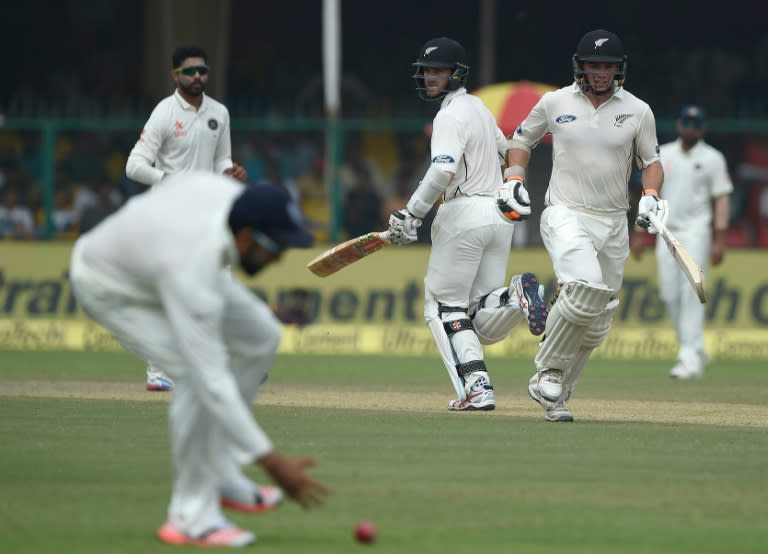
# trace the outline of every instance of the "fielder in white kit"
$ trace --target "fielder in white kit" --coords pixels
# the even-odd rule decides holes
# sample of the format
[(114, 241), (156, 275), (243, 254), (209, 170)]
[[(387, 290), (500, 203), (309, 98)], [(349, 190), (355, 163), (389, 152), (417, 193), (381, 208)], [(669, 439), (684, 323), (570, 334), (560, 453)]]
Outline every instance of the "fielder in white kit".
[[(664, 167), (665, 181), (662, 197), (668, 204), (669, 229), (685, 247), (706, 276), (710, 258), (714, 266), (724, 261), (725, 240), (730, 218), (730, 195), (733, 189), (724, 155), (703, 140), (706, 130), (706, 117), (702, 108), (692, 105), (683, 107), (676, 126), (679, 137), (674, 141), (661, 146), (661, 161)], [(679, 379), (700, 378), (708, 361), (704, 341), (705, 309), (675, 262), (664, 241), (657, 240), (656, 254), (660, 294), (674, 327), (679, 343), (677, 363), (670, 371), (670, 376)], [(631, 240), (634, 254), (639, 257), (642, 252), (642, 241)]]
[(162, 187), (131, 199), (123, 208), (76, 241), (69, 271), (77, 299), (87, 314), (110, 330), (127, 350), (140, 358), (158, 361), (175, 381), (169, 411), (174, 477), (167, 522), (158, 530), (158, 537), (166, 543), (205, 546), (241, 546), (255, 541), (254, 535), (229, 523), (222, 514), (221, 505), (244, 512), (258, 512), (279, 502), (282, 492), (274, 487), (259, 487), (244, 475), (240, 466), (256, 461), (289, 495), (306, 507), (319, 502), (326, 489), (303, 473), (312, 460), (281, 458), (269, 438), (253, 418), (250, 406), (272, 363), (280, 338), (280, 326), (269, 307), (232, 276), (228, 266), (238, 263), (250, 276), (278, 259), (285, 248), (311, 246), (313, 237), (301, 224), (300, 211), (281, 188), (263, 185), (246, 187), (227, 176), (192, 172), (169, 177)]
[[(171, 76), (177, 86), (174, 93), (161, 101), (152, 112), (127, 160), (126, 173), (129, 178), (146, 185), (157, 185), (166, 177), (183, 171), (202, 170), (220, 174), (228, 174), (244, 183), (248, 178), (243, 166), (232, 162), (231, 155), (230, 119), (228, 108), (204, 93), (209, 77), (210, 68), (207, 64), (207, 53), (201, 47), (194, 45), (183, 45), (176, 48), (171, 56), (172, 66)], [(161, 370), (148, 361), (146, 389), (152, 391), (170, 391), (173, 386), (172, 380)]]
[(425, 282), (424, 317), (433, 336), (458, 398), (449, 402), (449, 411), (494, 410), (495, 396), (484, 360), (483, 345), (503, 340), (519, 322), (527, 318), (530, 331), (535, 335), (543, 332), (547, 314), (542, 288), (533, 274), (514, 275), (508, 287), (504, 285), (515, 222), (531, 214), (528, 194), (520, 181), (503, 182), (501, 166), (507, 143), (493, 116), (479, 98), (468, 94), (464, 85), (469, 69), (465, 51), (456, 41), (443, 37), (430, 40), (423, 46), (415, 63), (417, 89), (422, 99), (440, 101), (442, 106), (434, 119), (431, 141), (431, 165), (404, 209), (396, 210), (389, 218), (389, 231), (393, 242), (400, 245), (415, 242), (421, 220), (442, 196), (442, 202), (432, 225), (432, 245)]
[(560, 288), (556, 302), (550, 309), (544, 339), (535, 360), (537, 371), (529, 381), (528, 394), (543, 407), (547, 421), (572, 422), (574, 416), (565, 406), (592, 351), (604, 341), (619, 302), (617, 294), (622, 284), (625, 262), (628, 255), (628, 182), (633, 161), (641, 170), (644, 194), (639, 204), (638, 222), (651, 232), (656, 232), (646, 219), (649, 211), (664, 217), (664, 209), (658, 195), (663, 179), (654, 116), (649, 106), (623, 88), (626, 71), (626, 58), (622, 44), (616, 34), (603, 30), (596, 30), (583, 35), (572, 60), (575, 82), (570, 86), (545, 94), (513, 134), (507, 154), (507, 173), (524, 176), (531, 150), (550, 132), (553, 140), (553, 166), (540, 225), (543, 242), (551, 257)]

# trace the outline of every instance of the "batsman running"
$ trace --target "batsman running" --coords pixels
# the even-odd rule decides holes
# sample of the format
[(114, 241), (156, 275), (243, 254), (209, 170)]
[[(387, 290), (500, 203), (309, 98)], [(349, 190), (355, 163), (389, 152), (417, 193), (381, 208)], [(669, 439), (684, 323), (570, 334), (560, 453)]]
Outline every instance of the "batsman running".
[(518, 178), (503, 182), (500, 165), (508, 145), (493, 116), (479, 98), (468, 94), (465, 85), (469, 69), (464, 48), (454, 40), (444, 37), (427, 41), (415, 62), (415, 79), (420, 99), (442, 102), (433, 123), (431, 143), (431, 165), (404, 209), (395, 210), (389, 218), (389, 238), (394, 244), (404, 245), (415, 241), (421, 220), (442, 196), (442, 202), (432, 225), (432, 245), (425, 282), (425, 318), (457, 394), (448, 406), (449, 411), (494, 410), (496, 402), (481, 346), (503, 340), (519, 322), (527, 318), (530, 331), (535, 335), (543, 333), (547, 314), (542, 288), (533, 273), (515, 275), (508, 286), (503, 286), (516, 221), (524, 219), (531, 213), (529, 195)]
[(505, 173), (523, 177), (529, 161), (531, 151), (548, 132), (553, 136), (553, 166), (540, 225), (541, 236), (553, 263), (561, 291), (550, 310), (544, 339), (535, 360), (537, 371), (530, 380), (528, 390), (530, 396), (544, 408), (546, 421), (571, 422), (574, 416), (565, 406), (590, 355), (606, 338), (619, 301), (617, 295), (622, 283), (625, 263), (629, 253), (628, 236), (628, 181), (633, 161), (641, 169), (644, 194), (639, 202), (637, 223), (653, 234), (656, 230), (647, 219), (652, 212), (664, 220), (665, 205), (658, 197), (663, 178), (654, 116), (649, 106), (623, 88), (628, 62), (619, 37), (607, 30), (594, 30), (581, 37), (572, 60), (575, 83), (544, 95), (511, 137)]

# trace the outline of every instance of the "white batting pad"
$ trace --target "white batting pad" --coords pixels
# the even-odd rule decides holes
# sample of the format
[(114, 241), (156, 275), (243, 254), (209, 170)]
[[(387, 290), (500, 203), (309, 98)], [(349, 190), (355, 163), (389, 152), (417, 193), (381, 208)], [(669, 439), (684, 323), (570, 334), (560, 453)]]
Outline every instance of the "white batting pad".
[(514, 327), (525, 318), (521, 308), (515, 304), (505, 304), (502, 300), (507, 298), (508, 288), (502, 287), (491, 292), (485, 299), (484, 307), (478, 310), (472, 319), (476, 334), (481, 344), (493, 344), (499, 342), (508, 336)]
[(545, 338), (535, 359), (535, 365), (539, 371), (550, 369), (561, 369), (567, 377), (575, 357), (583, 345), (584, 339), (592, 322), (604, 311), (614, 291), (602, 285), (576, 281), (564, 284), (554, 305), (549, 312), (545, 333)]
[(438, 306), (436, 301), (428, 295), (425, 305), (425, 317), (429, 329), (433, 337), (452, 384), (457, 394), (458, 399), (462, 401), (466, 401), (466, 394), (462, 380), (457, 371), (457, 367), (458, 360), (448, 337), (443, 326), (443, 322), (438, 315)]
[(579, 376), (593, 350), (600, 346), (604, 341), (610, 330), (614, 313), (619, 304), (619, 299), (612, 299), (607, 305), (602, 313), (596, 317), (586, 331), (583, 342), (583, 346), (575, 356), (570, 370), (565, 376), (564, 389), (566, 392), (565, 397), (569, 398), (572, 394)]

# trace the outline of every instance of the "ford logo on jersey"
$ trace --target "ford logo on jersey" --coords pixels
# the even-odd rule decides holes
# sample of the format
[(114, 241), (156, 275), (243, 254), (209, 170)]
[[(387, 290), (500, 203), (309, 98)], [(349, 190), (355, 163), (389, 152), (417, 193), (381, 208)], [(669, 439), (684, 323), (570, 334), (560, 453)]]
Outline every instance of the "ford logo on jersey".
[(432, 163), (454, 163), (455, 161), (453, 157), (449, 155), (437, 155), (432, 159)]
[(575, 115), (569, 114), (564, 114), (559, 116), (558, 116), (555, 121), (558, 124), (563, 124), (571, 122), (577, 119)]

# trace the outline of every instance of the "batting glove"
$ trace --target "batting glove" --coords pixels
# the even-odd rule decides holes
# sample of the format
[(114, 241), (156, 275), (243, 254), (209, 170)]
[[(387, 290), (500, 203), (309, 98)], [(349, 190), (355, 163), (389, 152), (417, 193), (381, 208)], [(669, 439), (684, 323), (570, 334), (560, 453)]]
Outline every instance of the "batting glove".
[(422, 225), (422, 220), (414, 216), (405, 209), (400, 209), (392, 212), (389, 218), (389, 241), (396, 245), (405, 245), (417, 241), (417, 229)]
[(505, 220), (513, 222), (527, 219), (531, 213), (530, 198), (521, 178), (514, 176), (510, 176), (504, 183), (497, 188), (496, 193), (496, 197), (497, 207)]
[(654, 235), (659, 232), (651, 223), (648, 217), (648, 213), (653, 213), (662, 220), (665, 224), (668, 212), (667, 207), (667, 202), (662, 200), (656, 195), (656, 191), (648, 190), (641, 198), (638, 205), (638, 215), (636, 219), (636, 224), (647, 231), (650, 234)]

